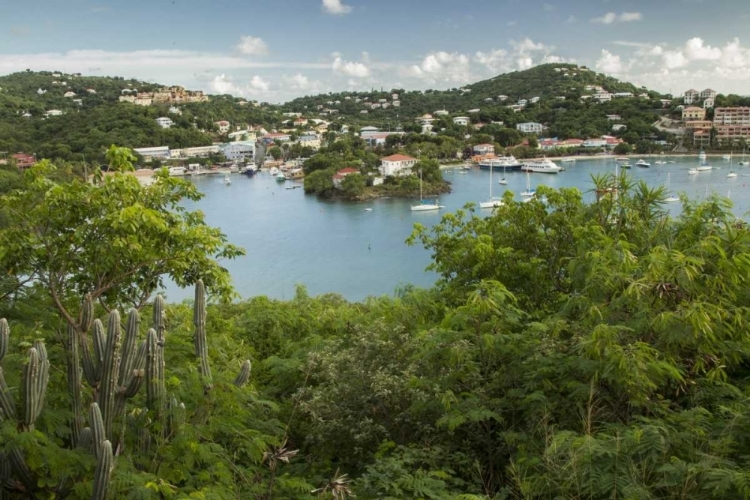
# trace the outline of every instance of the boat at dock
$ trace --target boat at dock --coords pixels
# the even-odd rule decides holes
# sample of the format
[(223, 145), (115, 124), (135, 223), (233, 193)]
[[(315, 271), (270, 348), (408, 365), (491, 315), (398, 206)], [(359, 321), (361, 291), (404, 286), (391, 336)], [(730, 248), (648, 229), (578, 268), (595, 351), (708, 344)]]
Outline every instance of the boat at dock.
[(531, 187), (530, 175), (528, 171), (526, 173), (527, 180), (526, 185), (526, 190), (521, 192), (520, 196), (524, 198), (531, 198), (535, 196), (536, 194), (536, 190), (532, 190)]
[(497, 170), (501, 169), (512, 170), (521, 170), (522, 165), (513, 155), (486, 159), (479, 162), (479, 168), (483, 170), (495, 169)]
[(493, 170), (495, 169), (490, 169), (489, 182), (489, 201), (484, 202), (480, 202), (480, 208), (485, 209), (492, 209), (497, 208), (503, 206), (503, 203), (501, 199), (493, 197)]
[(559, 173), (562, 169), (552, 161), (545, 158), (541, 160), (530, 161), (524, 164), (521, 168), (521, 170), (529, 172), (542, 173), (555, 174)]

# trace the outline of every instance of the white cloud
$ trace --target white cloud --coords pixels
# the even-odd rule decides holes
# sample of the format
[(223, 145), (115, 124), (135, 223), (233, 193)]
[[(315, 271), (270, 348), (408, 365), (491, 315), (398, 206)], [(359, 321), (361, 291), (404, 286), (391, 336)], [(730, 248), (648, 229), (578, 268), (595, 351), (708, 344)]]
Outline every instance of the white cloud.
[(600, 58), (595, 64), (595, 68), (599, 71), (604, 73), (617, 75), (623, 71), (623, 65), (619, 55), (615, 55), (605, 49), (602, 49)]
[(685, 53), (688, 59), (693, 60), (717, 60), (721, 58), (722, 54), (721, 49), (712, 47), (704, 44), (704, 41), (698, 36), (687, 41), (685, 45)]
[(331, 66), (334, 72), (344, 75), (357, 78), (365, 78), (370, 76), (370, 70), (366, 64), (359, 62), (345, 61), (340, 57), (336, 57)]
[(250, 81), (249, 86), (250, 89), (261, 93), (267, 93), (270, 89), (270, 84), (264, 80), (260, 76), (254, 75)]
[(406, 75), (422, 79), (432, 84), (441, 83), (463, 84), (471, 80), (470, 65), (470, 59), (467, 55), (455, 52), (451, 53), (443, 51), (439, 51), (430, 53), (418, 64), (405, 68), (403, 71)]
[(352, 7), (348, 5), (342, 4), (341, 0), (322, 0), (322, 10), (327, 13), (334, 15), (344, 15), (349, 13), (352, 11)]
[(323, 86), (321, 82), (317, 80), (312, 80), (308, 77), (299, 73), (298, 73), (290, 77), (286, 75), (282, 77), (282, 82), (285, 88), (291, 92), (297, 94), (301, 93), (310, 94), (315, 94), (323, 91)]
[(557, 63), (566, 62), (565, 58), (552, 54), (556, 47), (536, 42), (527, 37), (521, 40), (510, 40), (511, 49), (510, 51), (503, 49), (495, 49), (488, 52), (478, 52), (473, 56), (473, 61), (486, 67), (486, 69), (494, 73), (506, 72), (516, 70), (523, 70), (528, 69), (538, 64), (549, 63)]
[(628, 22), (639, 21), (643, 19), (642, 13), (638, 12), (623, 12), (618, 15), (617, 13), (613, 12), (608, 12), (602, 16), (593, 18), (591, 20), (592, 23), (597, 23), (604, 24), (608, 25), (617, 22)]
[(224, 74), (220, 74), (213, 78), (210, 83), (210, 89), (214, 92), (218, 94), (225, 94), (242, 95), (241, 89), (234, 84), (231, 79)]
[(567, 18), (566, 23), (571, 24), (573, 24), (577, 22), (577, 19), (575, 15), (571, 15)]
[(268, 53), (268, 48), (266, 43), (261, 38), (250, 36), (241, 36), (240, 41), (235, 48), (242, 54), (247, 55), (264, 55)]
[(674, 50), (672, 51), (662, 51), (661, 55), (663, 60), (663, 66), (667, 69), (672, 69), (679, 68), (683, 67), (687, 65), (689, 61), (685, 56), (680, 50)]
[(517, 21), (511, 20), (506, 23), (506, 25), (510, 27), (517, 26)]

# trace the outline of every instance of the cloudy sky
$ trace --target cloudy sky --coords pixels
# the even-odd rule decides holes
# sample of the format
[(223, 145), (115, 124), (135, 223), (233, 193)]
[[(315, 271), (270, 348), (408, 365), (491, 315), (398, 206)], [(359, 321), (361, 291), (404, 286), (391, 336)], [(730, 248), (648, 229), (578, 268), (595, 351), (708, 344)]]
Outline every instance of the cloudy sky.
[(273, 102), (313, 93), (375, 87), (417, 89), (454, 87), (508, 71), (525, 69), (544, 62), (576, 62), (637, 84), (677, 94), (690, 87), (711, 87), (722, 93), (750, 94), (750, 0), (316, 0), (133, 0), (125, 1), (53, 0), (0, 0), (0, 74), (29, 69), (130, 77)]

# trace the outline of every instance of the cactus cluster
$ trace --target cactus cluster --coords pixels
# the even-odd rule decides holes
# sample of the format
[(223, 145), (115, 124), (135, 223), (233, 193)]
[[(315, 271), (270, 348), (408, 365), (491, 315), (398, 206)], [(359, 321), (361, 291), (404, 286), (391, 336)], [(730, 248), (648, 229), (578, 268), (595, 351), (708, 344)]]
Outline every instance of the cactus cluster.
[[(136, 309), (129, 310), (123, 335), (119, 311), (114, 310), (109, 313), (106, 331), (102, 322), (95, 318), (92, 297), (85, 296), (78, 324), (68, 326), (65, 348), (67, 356), (67, 386), (72, 404), (73, 416), (70, 433), (70, 447), (88, 450), (96, 459), (92, 500), (105, 499), (117, 455), (124, 449), (126, 430), (131, 430), (138, 453), (148, 455), (153, 437), (150, 430), (153, 419), (159, 422), (157, 439), (167, 439), (177, 433), (185, 421), (185, 405), (166, 395), (164, 354), (166, 325), (165, 304), (161, 295), (153, 303), (153, 325), (139, 344), (140, 315)], [(20, 407), (16, 404), (6, 382), (0, 365), (0, 420), (12, 419), (21, 433), (31, 431), (43, 410), (49, 377), (50, 365), (44, 343), (36, 340), (28, 352), (28, 360), (23, 369)], [(0, 499), (4, 490), (21, 491), (33, 498), (38, 482), (27, 465), (21, 448), (11, 448), (0, 452)], [(205, 286), (198, 280), (194, 307), (195, 351), (205, 392), (214, 387), (208, 357)], [(0, 364), (8, 351), (9, 327), (6, 319), (0, 319)], [(145, 380), (146, 387), (145, 408), (135, 408), (127, 413), (127, 402), (137, 395)], [(243, 363), (233, 385), (243, 387), (250, 378), (251, 364), (249, 360)], [(84, 427), (83, 403), (84, 397), (83, 380), (90, 386), (92, 398), (88, 413), (88, 426)]]

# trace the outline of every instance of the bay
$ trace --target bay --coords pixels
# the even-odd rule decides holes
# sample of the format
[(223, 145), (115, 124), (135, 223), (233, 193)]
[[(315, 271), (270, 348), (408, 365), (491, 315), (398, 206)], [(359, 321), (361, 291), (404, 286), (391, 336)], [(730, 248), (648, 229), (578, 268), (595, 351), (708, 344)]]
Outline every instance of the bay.
[[(489, 173), (475, 168), (462, 175), (457, 168), (444, 171), (444, 178), (452, 183), (452, 193), (440, 196), (440, 204), (446, 207), (438, 212), (410, 212), (414, 200), (382, 199), (364, 203), (330, 202), (304, 194), (302, 189), (285, 189), (301, 182), (278, 182), (265, 171), (251, 178), (233, 174), (231, 185), (225, 185), (222, 176), (210, 175), (190, 178), (205, 195), (201, 201), (186, 203), (186, 209), (204, 211), (207, 224), (221, 228), (231, 243), (246, 248), (247, 256), (222, 263), (231, 273), (236, 290), (244, 298), (261, 295), (282, 299), (293, 298), (296, 284), (304, 284), (312, 295), (333, 292), (355, 302), (374, 295), (393, 294), (397, 287), (409, 284), (424, 287), (432, 286), (438, 276), (425, 270), (430, 261), (430, 253), (419, 246), (409, 247), (404, 243), (416, 222), (429, 226), (438, 223), (442, 214), (462, 208), (466, 203), (485, 201), (489, 198)], [(685, 193), (692, 199), (700, 199), (707, 195), (729, 196), (734, 204), (734, 211), (739, 217), (750, 209), (750, 167), (733, 165), (718, 157), (708, 159), (716, 169), (696, 175), (688, 175), (688, 168), (698, 165), (697, 157), (650, 157), (651, 168), (632, 168), (628, 173), (636, 180), (643, 180), (653, 186), (664, 185), (670, 172), (670, 192)], [(543, 184), (554, 188), (578, 187), (587, 201), (593, 201), (591, 174), (616, 171), (613, 158), (579, 159), (576, 163), (558, 163), (567, 169), (558, 175), (530, 174), (532, 188)], [(494, 172), (493, 196), (501, 196), (506, 189), (518, 193), (526, 188), (526, 174), (522, 172), (506, 172), (508, 184), (503, 186), (496, 184), (501, 174)], [(192, 296), (192, 289), (181, 289), (172, 283), (167, 283), (168, 300), (179, 301)], [(666, 205), (675, 216), (680, 212), (680, 202)], [(654, 165), (655, 160), (673, 160), (674, 164)], [(726, 178), (731, 168), (739, 175), (734, 178)], [(477, 211), (488, 216), (489, 210)]]

